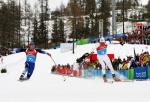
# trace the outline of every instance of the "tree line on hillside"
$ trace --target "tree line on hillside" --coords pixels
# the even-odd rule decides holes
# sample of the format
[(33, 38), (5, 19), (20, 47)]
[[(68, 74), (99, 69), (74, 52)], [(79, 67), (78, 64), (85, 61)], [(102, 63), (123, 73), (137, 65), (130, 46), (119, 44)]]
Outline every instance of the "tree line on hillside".
[[(14, 0), (8, 0), (8, 2), (4, 2), (3, 0), (0, 0), (0, 47), (9, 48), (20, 47), (24, 47), (31, 41), (35, 42), (36, 47), (43, 48), (48, 48), (54, 45), (55, 44), (57, 44), (68, 41), (68, 39), (73, 39), (77, 40), (83, 38), (92, 37), (96, 37), (100, 35), (101, 33), (99, 29), (99, 24), (100, 20), (103, 20), (103, 29), (104, 35), (108, 35), (109, 33), (110, 22), (109, 18), (113, 15), (111, 14), (112, 8), (112, 1), (110, 0), (70, 0), (66, 7), (62, 3), (59, 8), (56, 8), (56, 10), (50, 12), (50, 8), (48, 4), (51, 1), (45, 0), (38, 0), (36, 4), (31, 9), (31, 5), (25, 0), (23, 4)], [(140, 5), (138, 1), (139, 0), (124, 0), (124, 9), (123, 6), (123, 0), (118, 0), (116, 4), (116, 9), (117, 11), (121, 11), (121, 13), (117, 13), (117, 21), (122, 22), (123, 18), (122, 20), (123, 10), (125, 15), (125, 20), (128, 20), (127, 16), (129, 8), (130, 9), (135, 9)], [(143, 11), (143, 16), (145, 20), (149, 22), (150, 20), (150, 0), (149, 3), (145, 6), (145, 10), (148, 12)], [(135, 22), (136, 21), (132, 19), (132, 21), (134, 21)], [(50, 26), (51, 24), (52, 22), (52, 26)]]

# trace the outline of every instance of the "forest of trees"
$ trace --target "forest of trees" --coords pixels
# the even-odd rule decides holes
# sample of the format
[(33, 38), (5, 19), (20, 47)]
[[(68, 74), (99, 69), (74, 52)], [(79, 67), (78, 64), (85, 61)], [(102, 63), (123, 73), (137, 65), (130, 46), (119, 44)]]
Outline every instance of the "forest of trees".
[[(99, 31), (99, 22), (102, 18), (103, 22), (103, 29), (104, 35), (108, 35), (110, 24), (109, 18), (112, 16), (112, 5), (111, 0), (70, 0), (66, 7), (62, 4), (58, 9), (57, 7), (55, 11), (50, 12), (50, 8), (48, 4), (51, 1), (47, 0), (40, 0), (35, 4), (34, 8), (31, 9), (31, 5), (25, 0), (23, 4), (20, 3), (15, 0), (8, 0), (8, 2), (4, 2), (3, 0), (0, 0), (0, 47), (9, 48), (20, 47), (24, 47), (31, 41), (35, 42), (36, 47), (43, 48), (47, 48), (53, 46), (53, 44), (57, 44), (68, 41), (67, 40), (67, 38), (73, 38), (77, 40), (83, 38), (91, 37), (95, 37), (99, 36), (100, 32)], [(137, 0), (124, 0), (125, 5), (123, 9), (123, 0), (115, 0), (117, 1), (116, 6), (116, 10), (121, 10), (122, 13), (120, 14), (117, 13), (117, 19), (119, 19), (119, 22), (122, 22), (122, 18), (123, 10), (125, 15), (125, 20), (128, 20), (127, 16), (128, 10), (128, 9), (132, 9), (140, 5)], [(145, 7), (147, 11), (143, 13), (145, 20), (149, 21), (150, 23), (150, 0), (149, 2)], [(39, 7), (36, 5), (38, 3)], [(71, 31), (66, 31), (69, 29)], [(50, 26), (51, 24), (52, 22), (52, 26)]]
[(19, 40), (21, 36), (20, 33), (21, 19), (20, 19), (22, 15), (22, 13), (21, 13), (19, 5), (15, 5), (17, 4), (13, 1), (8, 2), (7, 4), (3, 2), (1, 2), (0, 13), (0, 45), (6, 47), (18, 47), (22, 44), (21, 43)]

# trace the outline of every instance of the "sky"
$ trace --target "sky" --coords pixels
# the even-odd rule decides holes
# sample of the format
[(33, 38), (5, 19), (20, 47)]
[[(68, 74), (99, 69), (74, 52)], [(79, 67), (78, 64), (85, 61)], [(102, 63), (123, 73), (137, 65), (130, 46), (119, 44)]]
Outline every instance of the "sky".
[[(64, 5), (68, 5), (66, 4), (71, 0), (49, 0), (49, 6), (51, 10), (56, 10), (54, 9), (59, 8), (59, 7), (63, 2)], [(144, 5), (146, 5), (148, 2), (148, 0), (140, 0), (138, 1)], [(31, 5), (34, 5), (36, 1), (37, 2), (39, 0), (29, 0), (27, 1), (31, 3)]]
[[(59, 7), (63, 2), (64, 5), (68, 5), (66, 4), (71, 0), (48, 0), (49, 2), (49, 6), (51, 10), (55, 10), (58, 6), (59, 9)], [(39, 0), (27, 0), (28, 3), (30, 3), (32, 7), (36, 4), (34, 3), (39, 3), (36, 1), (41, 1)], [(24, 1), (26, 0), (19, 0), (23, 3), (24, 5)], [(2, 0), (6, 2), (9, 0)], [(16, 1), (20, 1), (18, 0), (16, 0)]]
[[(63, 3), (64, 5), (68, 5), (66, 4), (71, 0), (49, 0), (49, 5), (52, 11), (53, 10), (54, 10), (58, 7)], [(144, 5), (146, 5), (148, 2), (148, 0), (138, 0)], [(31, 3), (38, 1), (36, 0), (27, 0)]]
[(144, 5), (146, 5), (147, 4), (149, 0), (139, 0), (141, 4), (142, 3)]
[[(49, 0), (49, 6), (51, 10), (56, 10), (54, 9), (59, 8), (59, 7), (63, 2), (64, 5), (68, 5), (66, 4), (70, 1), (68, 0)], [(35, 2), (36, 4), (38, 0), (27, 0), (31, 5), (35, 5)]]
[[(64, 5), (68, 5), (66, 4), (71, 0), (49, 0), (49, 6), (52, 11), (56, 9), (56, 8), (60, 8), (59, 7), (63, 2)], [(32, 8), (35, 4), (36, 3), (38, 3), (36, 2), (40, 0), (26, 0), (31, 4)], [(148, 2), (148, 0), (140, 0), (138, 1), (144, 5), (146, 5)], [(22, 2), (24, 2), (24, 0), (20, 0)], [(6, 1), (8, 0), (4, 0), (2, 1)], [(19, 0), (18, 0), (18, 1), (19, 1)]]
[(68, 0), (49, 0), (49, 4), (51, 9), (53, 10), (57, 7), (59, 7), (63, 2), (64, 5), (68, 5), (66, 4), (70, 1)]

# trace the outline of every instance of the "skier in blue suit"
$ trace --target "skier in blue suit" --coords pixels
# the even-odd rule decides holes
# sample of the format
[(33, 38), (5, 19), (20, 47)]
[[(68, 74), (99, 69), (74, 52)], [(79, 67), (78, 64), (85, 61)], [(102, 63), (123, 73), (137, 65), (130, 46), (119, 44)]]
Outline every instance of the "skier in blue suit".
[[(16, 50), (17, 53), (21, 52), (25, 52), (26, 54), (26, 55), (25, 70), (23, 71), (19, 79), (22, 80), (30, 79), (30, 78), (32, 75), (35, 67), (36, 57), (38, 52), (44, 54), (46, 54), (51, 57), (51, 54), (41, 50), (42, 49), (35, 49), (35, 47), (34, 43), (31, 42), (28, 46), (28, 48), (27, 49), (23, 48), (19, 49)], [(27, 75), (25, 78), (26, 73)]]

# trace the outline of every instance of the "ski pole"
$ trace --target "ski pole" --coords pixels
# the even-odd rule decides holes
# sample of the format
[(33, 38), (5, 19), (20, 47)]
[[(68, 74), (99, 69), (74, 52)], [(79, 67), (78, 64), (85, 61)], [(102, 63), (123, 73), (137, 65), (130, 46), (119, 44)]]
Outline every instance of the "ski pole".
[(55, 65), (57, 65), (53, 58), (51, 57), (52, 60)]

